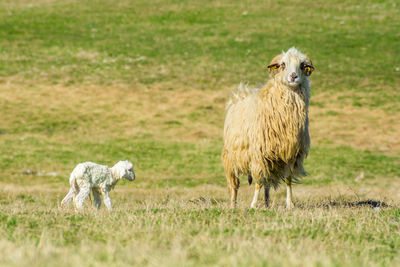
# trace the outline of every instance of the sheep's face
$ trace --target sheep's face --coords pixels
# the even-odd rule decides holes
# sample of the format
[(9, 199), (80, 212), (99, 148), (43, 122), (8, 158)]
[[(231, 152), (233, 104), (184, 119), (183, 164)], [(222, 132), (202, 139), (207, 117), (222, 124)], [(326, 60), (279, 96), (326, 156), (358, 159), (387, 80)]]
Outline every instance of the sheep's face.
[(133, 181), (135, 180), (135, 174), (133, 168), (133, 164), (130, 162), (126, 160), (127, 161), (119, 161), (116, 165), (118, 169), (120, 179), (125, 178), (126, 180)]
[(309, 83), (309, 77), (314, 69), (310, 58), (306, 56), (300, 52), (295, 48), (291, 48), (286, 52), (284, 52), (273, 59), (268, 67), (271, 77), (276, 80), (290, 87), (297, 87), (302, 84), (305, 85)]

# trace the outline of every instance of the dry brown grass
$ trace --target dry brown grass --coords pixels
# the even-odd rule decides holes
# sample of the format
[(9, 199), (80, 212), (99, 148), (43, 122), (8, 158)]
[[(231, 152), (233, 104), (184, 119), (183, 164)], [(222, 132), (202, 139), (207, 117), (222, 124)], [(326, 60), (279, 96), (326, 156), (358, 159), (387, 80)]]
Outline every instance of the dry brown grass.
[[(350, 146), (357, 149), (363, 149), (376, 150), (389, 155), (399, 155), (400, 151), (400, 122), (398, 113), (393, 111), (388, 111), (364, 107), (355, 107), (350, 104), (344, 106), (338, 105), (337, 96), (319, 95), (310, 100), (324, 103), (323, 107), (313, 106), (310, 109), (310, 126), (311, 137), (314, 144), (322, 144), (343, 145)], [(350, 93), (348, 97), (353, 96)]]
[[(141, 86), (131, 88), (118, 86), (112, 87), (86, 86), (72, 87), (65, 87), (60, 85), (52, 86), (33, 86), (29, 88), (18, 85), (7, 84), (0, 86), (0, 95), (1, 103), (9, 112), (5, 113), (2, 119), (6, 125), (16, 128), (22, 125), (39, 124), (49, 119), (77, 121), (78, 125), (73, 131), (75, 135), (84, 135), (94, 137), (100, 137), (105, 135), (129, 137), (146, 134), (153, 134), (156, 138), (171, 139), (188, 139), (193, 140), (207, 138), (213, 139), (219, 138), (223, 121), (223, 109), (228, 90), (222, 90), (218, 92), (180, 89), (170, 90), (161, 85), (148, 88)], [(80, 122), (80, 118), (86, 121)], [(108, 131), (112, 127), (114, 131)], [(87, 119), (91, 123), (86, 123)], [(58, 137), (62, 138), (62, 134)]]
[[(120, 136), (129, 137), (146, 134), (150, 134), (157, 138), (179, 140), (198, 140), (205, 139), (214, 140), (220, 138), (222, 129), (225, 103), (230, 93), (230, 88), (225, 88), (218, 91), (205, 91), (182, 88), (169, 90), (167, 85), (157, 85), (150, 88), (142, 86), (135, 87), (117, 86), (112, 87), (84, 86), (75, 87), (34, 85), (29, 88), (16, 84), (0, 84), (0, 94), (1, 104), (7, 107), (8, 112), (4, 113), (2, 119), (5, 125), (12, 125), (16, 127), (29, 124), (32, 117), (36, 119), (35, 123), (40, 123), (53, 116), (55, 120), (78, 120), (78, 127), (73, 131), (77, 135), (84, 134), (91, 137), (112, 136)], [(400, 123), (397, 112), (348, 105), (344, 107), (337, 106), (337, 96), (329, 97), (325, 95), (317, 95), (310, 100), (325, 104), (321, 107), (310, 106), (310, 131), (313, 145), (325, 144), (338, 145), (346, 145), (358, 149), (364, 149), (377, 150), (384, 154), (393, 155), (398, 155), (400, 151)], [(80, 123), (79, 118), (90, 119), (90, 125), (84, 122)], [(114, 130), (108, 131), (111, 126)]]
[(0, 221), (2, 227), (0, 233), (0, 263), (5, 265), (36, 266), (59, 264), (66, 266), (114, 265), (169, 266), (279, 266), (331, 266), (347, 264), (354, 266), (372, 265), (377, 266), (383, 265), (396, 266), (400, 259), (395, 252), (396, 240), (392, 237), (399, 232), (396, 203), (389, 199), (380, 198), (375, 200), (388, 206), (375, 209), (370, 204), (363, 204), (350, 190), (333, 192), (328, 200), (325, 192), (311, 196), (310, 190), (318, 189), (310, 187), (298, 190), (295, 209), (288, 211), (284, 208), (284, 191), (273, 195), (272, 207), (268, 209), (248, 210), (241, 205), (252, 197), (248, 186), (241, 191), (240, 209), (230, 210), (225, 197), (226, 191), (219, 187), (200, 186), (194, 189), (116, 190), (114, 198), (115, 208), (113, 214), (103, 210), (96, 212), (89, 204), (83, 213), (76, 213), (72, 210), (62, 211), (56, 206), (65, 192), (61, 190), (49, 191), (11, 188), (1, 192)]

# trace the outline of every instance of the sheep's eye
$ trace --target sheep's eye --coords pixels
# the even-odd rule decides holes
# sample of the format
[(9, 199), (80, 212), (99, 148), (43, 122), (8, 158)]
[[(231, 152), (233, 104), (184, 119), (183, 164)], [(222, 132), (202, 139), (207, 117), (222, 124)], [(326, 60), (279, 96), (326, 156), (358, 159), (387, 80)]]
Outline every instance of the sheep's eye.
[(282, 70), (284, 70), (286, 66), (284, 62), (282, 62), (281, 65)]

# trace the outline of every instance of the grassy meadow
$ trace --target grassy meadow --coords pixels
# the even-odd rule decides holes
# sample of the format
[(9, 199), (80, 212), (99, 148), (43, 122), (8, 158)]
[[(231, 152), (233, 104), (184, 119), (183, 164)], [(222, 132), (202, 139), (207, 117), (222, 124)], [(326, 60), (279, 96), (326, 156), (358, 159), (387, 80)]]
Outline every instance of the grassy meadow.
[[(94, 0), (2, 0), (0, 4), (0, 266), (7, 266), (363, 266), (400, 266), (400, 3), (396, 1), (252, 1)], [(312, 97), (310, 103), (310, 131), (312, 146), (305, 166), (309, 175), (294, 187), (295, 209), (284, 209), (285, 190), (283, 186), (272, 193), (271, 208), (248, 209), (254, 188), (243, 177), (239, 195), (239, 208), (230, 210), (221, 156), (224, 107), (232, 89), (242, 82), (255, 86), (262, 85), (268, 77), (266, 66), (274, 56), (293, 45), (311, 57), (316, 69), (312, 76)], [(132, 183), (122, 181), (111, 194), (115, 211), (108, 213), (104, 207), (97, 213), (87, 200), (84, 212), (60, 209), (59, 204), (68, 190), (68, 176), (78, 162), (89, 161), (109, 165), (125, 159), (133, 160), (137, 179)]]

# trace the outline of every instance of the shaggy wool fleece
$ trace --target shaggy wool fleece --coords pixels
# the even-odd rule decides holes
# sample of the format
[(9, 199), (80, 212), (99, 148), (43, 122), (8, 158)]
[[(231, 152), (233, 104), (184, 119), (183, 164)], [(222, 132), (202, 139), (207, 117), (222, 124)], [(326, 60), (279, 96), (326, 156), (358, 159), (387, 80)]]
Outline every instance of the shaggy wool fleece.
[(310, 145), (308, 111), (310, 92), (309, 76), (314, 68), (310, 59), (295, 48), (291, 48), (286, 53), (282, 53), (273, 59), (269, 67), (271, 78), (264, 87), (257, 89), (250, 89), (242, 85), (234, 92), (226, 107), (226, 117), (224, 127), (224, 146), (222, 155), (228, 184), (231, 190), (237, 190), (239, 186), (239, 175), (247, 175), (259, 184), (267, 183), (275, 187), (283, 180), (287, 178), (294, 179), (300, 178), (306, 174), (303, 166), (303, 162), (308, 153)]

